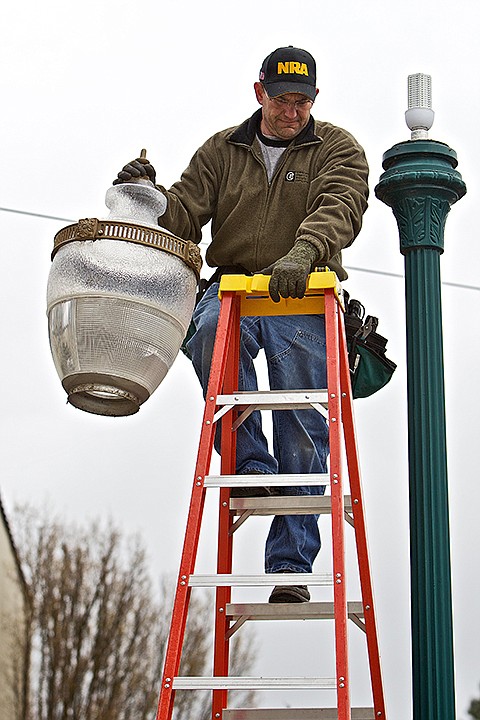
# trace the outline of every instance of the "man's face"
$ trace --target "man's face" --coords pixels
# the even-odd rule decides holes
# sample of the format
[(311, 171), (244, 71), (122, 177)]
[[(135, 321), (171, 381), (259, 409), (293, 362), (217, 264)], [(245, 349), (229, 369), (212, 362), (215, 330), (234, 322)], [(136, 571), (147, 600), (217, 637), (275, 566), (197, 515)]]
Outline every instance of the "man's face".
[(262, 84), (257, 82), (254, 86), (257, 99), (262, 107), (262, 113), (261, 130), (264, 135), (275, 137), (282, 140), (289, 140), (297, 136), (305, 127), (309, 121), (311, 108), (313, 103), (306, 95), (299, 93), (287, 93), (274, 98), (269, 98)]

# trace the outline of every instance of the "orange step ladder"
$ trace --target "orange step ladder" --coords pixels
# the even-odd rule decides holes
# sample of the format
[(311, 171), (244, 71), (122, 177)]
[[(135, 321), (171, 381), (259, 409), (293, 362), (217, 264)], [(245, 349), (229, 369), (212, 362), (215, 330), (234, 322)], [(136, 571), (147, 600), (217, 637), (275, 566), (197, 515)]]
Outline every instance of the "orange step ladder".
[[(176, 690), (212, 689), (212, 720), (338, 720), (382, 720), (386, 717), (362, 494), (340, 286), (335, 274), (327, 270), (311, 273), (304, 299), (287, 299), (275, 304), (268, 296), (269, 277), (261, 275), (250, 277), (239, 275), (223, 276), (220, 285), (221, 304), (183, 549), (166, 654), (156, 720), (172, 720)], [(333, 573), (283, 573), (281, 585), (333, 585), (333, 602), (313, 602), (293, 604), (232, 603), (232, 587), (276, 585), (274, 575), (233, 575), (232, 568), (234, 530), (251, 515), (331, 513)], [(329, 424), (330, 452), (329, 474), (325, 475), (280, 475), (262, 476), (262, 484), (275, 486), (330, 485), (330, 495), (230, 498), (230, 487), (258, 486), (258, 476), (235, 474), (236, 430), (246, 416), (254, 410), (290, 409), (314, 408), (326, 416)], [(328, 389), (238, 392), (240, 316), (302, 314), (306, 313), (325, 314)], [(229, 647), (231, 635), (247, 620), (316, 619), (333, 619), (335, 639), (335, 678), (307, 677), (229, 677)], [(216, 588), (213, 677), (182, 677), (178, 676), (191, 590), (199, 586)], [(307, 690), (324, 688), (336, 691), (337, 706), (329, 708), (229, 708), (229, 690)], [(351, 708), (347, 627), (349, 618), (366, 634), (373, 707)], [(217, 572), (212, 575), (194, 575), (195, 565), (206, 493), (209, 488), (220, 488), (217, 563)], [(362, 601), (347, 602), (344, 529), (346, 522), (354, 527)], [(216, 423), (222, 421), (221, 467), (219, 476), (209, 476)], [(350, 495), (344, 496), (344, 479), (348, 479)], [(347, 472), (343, 470), (342, 456), (346, 458)]]

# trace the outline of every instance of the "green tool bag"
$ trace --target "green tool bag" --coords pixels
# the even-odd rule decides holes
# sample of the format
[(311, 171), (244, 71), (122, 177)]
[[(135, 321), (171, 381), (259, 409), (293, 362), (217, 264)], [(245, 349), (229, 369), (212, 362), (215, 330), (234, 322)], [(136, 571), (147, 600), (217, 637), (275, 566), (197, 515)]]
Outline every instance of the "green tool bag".
[(388, 383), (396, 368), (396, 364), (387, 358), (385, 354), (387, 340), (376, 332), (378, 324), (378, 319), (370, 315), (365, 318), (365, 307), (358, 301), (350, 298), (348, 293), (344, 291), (345, 313), (344, 318), (353, 398), (367, 397), (378, 391)]

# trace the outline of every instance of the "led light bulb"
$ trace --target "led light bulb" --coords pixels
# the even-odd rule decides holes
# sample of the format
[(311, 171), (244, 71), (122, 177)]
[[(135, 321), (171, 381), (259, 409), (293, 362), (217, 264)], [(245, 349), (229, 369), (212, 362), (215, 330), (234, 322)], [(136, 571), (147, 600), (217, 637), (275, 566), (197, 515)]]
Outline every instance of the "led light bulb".
[(432, 127), (434, 119), (434, 111), (432, 110), (431, 87), (431, 76), (421, 73), (408, 75), (408, 109), (405, 113), (405, 119), (407, 125), (411, 131), (411, 140), (428, 139), (428, 130)]

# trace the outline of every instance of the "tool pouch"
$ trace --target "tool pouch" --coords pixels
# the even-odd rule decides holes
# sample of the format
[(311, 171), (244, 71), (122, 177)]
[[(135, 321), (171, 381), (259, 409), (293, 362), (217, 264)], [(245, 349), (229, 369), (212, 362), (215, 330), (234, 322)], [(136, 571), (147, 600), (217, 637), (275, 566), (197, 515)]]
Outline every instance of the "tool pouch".
[(365, 308), (358, 300), (350, 299), (349, 294), (344, 290), (345, 313), (344, 317), (352, 391), (354, 398), (368, 397), (384, 387), (390, 380), (396, 368), (396, 364), (387, 358), (385, 353), (388, 340), (377, 333), (378, 318), (368, 315), (365, 319)]

